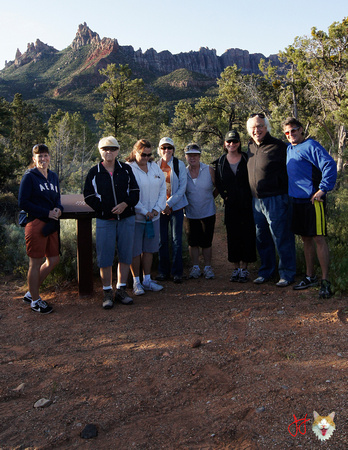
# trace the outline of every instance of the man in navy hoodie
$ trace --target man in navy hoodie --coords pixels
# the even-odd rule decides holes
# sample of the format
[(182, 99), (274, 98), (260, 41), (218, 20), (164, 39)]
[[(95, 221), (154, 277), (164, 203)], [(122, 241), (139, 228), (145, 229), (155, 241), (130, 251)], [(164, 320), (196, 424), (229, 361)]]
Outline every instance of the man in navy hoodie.
[(337, 176), (337, 167), (335, 162), (325, 149), (316, 141), (310, 138), (306, 139), (301, 122), (294, 118), (287, 118), (283, 124), (283, 130), (289, 142), (287, 150), (287, 168), (289, 184), (289, 194), (292, 198), (293, 206), (293, 214), (292, 227), (295, 234), (301, 235), (304, 245), (304, 251), (306, 263), (306, 274), (302, 281), (293, 287), (296, 291), (318, 285), (318, 280), (314, 272), (315, 255), (317, 254), (322, 273), (321, 287), (319, 293), (319, 298), (328, 298), (332, 297), (331, 285), (328, 280), (329, 260), (329, 249), (325, 238), (326, 234), (326, 216), (325, 211), (326, 193), (334, 188)]

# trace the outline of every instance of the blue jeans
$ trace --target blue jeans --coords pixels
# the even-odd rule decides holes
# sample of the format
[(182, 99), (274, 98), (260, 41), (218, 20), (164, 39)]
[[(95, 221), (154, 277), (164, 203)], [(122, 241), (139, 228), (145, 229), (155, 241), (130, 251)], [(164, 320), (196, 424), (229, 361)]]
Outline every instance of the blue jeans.
[(253, 197), (253, 210), (256, 229), (256, 242), (257, 248), (261, 261), (261, 266), (258, 272), (259, 276), (269, 279), (276, 272), (276, 250), (279, 258), (278, 270), (280, 278), (293, 282), (296, 271), (296, 261), (295, 242), (294, 235), (291, 230), (291, 216), (292, 210), (290, 201), (288, 195), (283, 195), (273, 196), (260, 199)]
[[(169, 276), (170, 272), (172, 275), (181, 277), (183, 274), (182, 249), (183, 216), (184, 218), (183, 209), (174, 211), (169, 215), (161, 214), (160, 221), (160, 234), (159, 257), (158, 273)], [(170, 241), (172, 248), (172, 266), (171, 270), (169, 247)], [(170, 227), (170, 233), (169, 230), (169, 225)]]

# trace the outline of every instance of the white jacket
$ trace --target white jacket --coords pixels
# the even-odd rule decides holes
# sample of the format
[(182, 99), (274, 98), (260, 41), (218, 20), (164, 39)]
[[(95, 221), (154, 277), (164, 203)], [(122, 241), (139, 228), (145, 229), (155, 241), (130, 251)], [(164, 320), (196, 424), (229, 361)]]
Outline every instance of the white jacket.
[[(178, 159), (179, 167), (179, 179), (177, 176), (175, 172), (174, 173), (173, 156), (168, 163), (171, 169), (170, 175), (171, 191), (171, 195), (167, 202), (168, 206), (172, 208), (173, 212), (183, 208), (188, 205), (188, 202), (185, 194), (187, 182), (187, 175), (185, 163)], [(162, 157), (157, 163), (158, 166), (161, 167)]]
[(135, 209), (136, 216), (135, 221), (137, 222), (146, 223), (146, 214), (154, 209), (159, 213), (156, 217), (153, 217), (153, 221), (159, 220), (161, 211), (163, 211), (166, 205), (166, 188), (165, 177), (162, 171), (155, 162), (147, 162), (148, 172), (146, 173), (139, 167), (136, 161), (129, 163), (132, 169), (140, 189), (140, 193), (139, 202), (136, 204)]

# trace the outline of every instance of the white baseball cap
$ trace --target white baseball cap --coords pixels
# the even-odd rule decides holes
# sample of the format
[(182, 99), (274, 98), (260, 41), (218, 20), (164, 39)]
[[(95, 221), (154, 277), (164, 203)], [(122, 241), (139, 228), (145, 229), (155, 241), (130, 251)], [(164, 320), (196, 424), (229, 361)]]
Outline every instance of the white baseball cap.
[(109, 136), (101, 139), (98, 144), (98, 148), (99, 150), (105, 147), (114, 147), (120, 149), (120, 146), (118, 142), (115, 137), (111, 136)]

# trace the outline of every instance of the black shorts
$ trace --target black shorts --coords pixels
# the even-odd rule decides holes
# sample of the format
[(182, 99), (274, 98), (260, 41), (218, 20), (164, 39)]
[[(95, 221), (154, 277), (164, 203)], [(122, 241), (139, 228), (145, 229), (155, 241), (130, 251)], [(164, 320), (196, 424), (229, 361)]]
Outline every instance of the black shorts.
[(201, 219), (191, 219), (185, 218), (185, 229), (188, 239), (188, 243), (190, 247), (195, 247), (208, 248), (212, 246), (212, 243), (214, 232), (216, 216), (214, 215)]
[(305, 236), (327, 236), (326, 215), (326, 202), (320, 202), (315, 200), (313, 205), (311, 202), (301, 203), (293, 202), (293, 206), (292, 229), (293, 233), (298, 235)]

